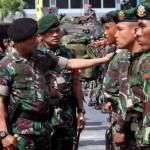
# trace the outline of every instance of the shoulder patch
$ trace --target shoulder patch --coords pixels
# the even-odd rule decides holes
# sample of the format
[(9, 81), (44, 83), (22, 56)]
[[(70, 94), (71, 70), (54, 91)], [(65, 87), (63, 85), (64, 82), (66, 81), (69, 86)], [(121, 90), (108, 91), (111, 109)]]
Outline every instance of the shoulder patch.
[(146, 73), (150, 72), (150, 56), (147, 57), (141, 61), (141, 64), (139, 69), (142, 73)]

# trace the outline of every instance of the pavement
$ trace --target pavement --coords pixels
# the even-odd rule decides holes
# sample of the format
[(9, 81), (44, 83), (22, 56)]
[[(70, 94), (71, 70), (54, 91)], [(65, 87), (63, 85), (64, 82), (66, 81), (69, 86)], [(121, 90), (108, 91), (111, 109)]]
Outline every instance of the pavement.
[(95, 110), (94, 108), (90, 107), (89, 108), (85, 102), (86, 116), (86, 125), (84, 131), (81, 133), (79, 146), (79, 150), (105, 150), (105, 132), (109, 124), (107, 121), (108, 115), (106, 114), (101, 113), (101, 111), (99, 110)]

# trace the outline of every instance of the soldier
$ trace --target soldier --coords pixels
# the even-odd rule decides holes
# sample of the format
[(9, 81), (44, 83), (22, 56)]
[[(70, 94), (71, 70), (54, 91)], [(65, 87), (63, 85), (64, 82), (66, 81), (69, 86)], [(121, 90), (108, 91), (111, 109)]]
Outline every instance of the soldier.
[[(77, 127), (83, 130), (85, 122), (84, 115), (85, 112), (83, 106), (84, 97), (83, 96), (81, 87), (79, 79), (79, 70), (75, 69), (77, 70), (70, 71), (64, 70), (60, 73), (53, 72), (50, 74), (55, 74), (56, 78), (57, 85), (57, 89), (60, 94), (61, 92), (61, 96), (56, 96), (56, 102), (54, 102), (55, 110), (56, 112), (53, 119), (56, 122), (53, 122), (52, 144), (52, 149), (55, 150), (71, 150), (73, 146), (73, 141), (75, 137), (76, 139), (76, 133)], [(49, 47), (48, 51), (53, 51), (55, 55), (60, 56), (62, 56), (70, 59), (75, 57), (71, 50), (66, 48), (66, 47), (59, 45), (60, 40), (61, 36), (61, 32), (59, 29), (59, 24), (57, 24), (58, 21), (56, 16), (54, 15), (46, 15), (39, 20), (39, 33), (42, 38), (42, 42), (44, 46), (45, 45)], [(49, 20), (49, 26), (45, 26), (45, 21), (43, 20)], [(78, 115), (76, 124), (76, 107), (77, 109)], [(50, 36), (46, 36), (48, 31)], [(58, 99), (60, 101), (57, 103)], [(53, 76), (55, 75), (50, 75)]]
[[(111, 47), (107, 48), (106, 47), (107, 51), (106, 53), (107, 53), (113, 49), (115, 51), (116, 51), (115, 42), (116, 25), (115, 21), (116, 17), (117, 11), (112, 11), (106, 14), (107, 15), (102, 16), (101, 21), (103, 23), (104, 27), (105, 31), (104, 29), (104, 34), (107, 41), (107, 44)], [(114, 90), (113, 90), (116, 94), (117, 88), (117, 78), (118, 80), (117, 76), (113, 81), (111, 80), (108, 80), (111, 82), (107, 82), (107, 77), (108, 75), (108, 79), (110, 79), (110, 76), (112, 76), (108, 74), (107, 76), (106, 74), (108, 66), (109, 63), (105, 63), (103, 67), (104, 73), (103, 73), (105, 77), (103, 80), (103, 84), (102, 87), (103, 85), (102, 94), (100, 98), (101, 102), (101, 104), (104, 100), (104, 95), (106, 100), (107, 99), (105, 95), (105, 90), (109, 89), (109, 86), (112, 87), (111, 84), (115, 85)], [(114, 56), (112, 60), (113, 62), (113, 60), (115, 56)], [(111, 92), (106, 92), (109, 93)], [(109, 106), (109, 101), (108, 104)]]
[(123, 49), (127, 49), (131, 52), (127, 53), (126, 53), (119, 58), (120, 59), (118, 63), (119, 64), (117, 69), (119, 70), (118, 76), (119, 80), (119, 92), (118, 111), (119, 115), (120, 113), (120, 117), (117, 121), (116, 126), (115, 124), (116, 129), (115, 140), (116, 143), (124, 143), (125, 145), (125, 149), (134, 149), (135, 147), (135, 130), (133, 127), (133, 126), (138, 120), (138, 119), (133, 111), (129, 113), (127, 112), (126, 111), (126, 107), (128, 102), (127, 95), (127, 78), (129, 66), (130, 64), (130, 53), (133, 54), (140, 50), (141, 50), (141, 46), (138, 43), (137, 38), (135, 38), (135, 31), (137, 27), (137, 18), (134, 13), (135, 9), (134, 8), (124, 11), (119, 11), (117, 17), (117, 31), (115, 35), (116, 39), (116, 44), (117, 48)]
[(149, 27), (150, 19), (150, 3), (144, 3), (146, 4), (142, 4), (137, 7), (135, 12), (139, 19), (138, 22), (138, 27), (136, 30), (136, 35), (139, 43), (141, 47), (141, 50), (136, 50), (133, 54), (128, 74), (128, 90), (127, 111), (131, 112), (132, 111), (136, 112), (139, 121), (134, 124), (136, 137), (136, 149), (149, 150), (150, 148), (150, 137), (149, 139), (150, 133), (150, 123), (149, 121), (150, 107), (149, 103), (150, 99), (150, 45), (149, 41), (150, 35), (150, 25)]
[[(51, 104), (50, 94), (49, 87), (49, 71), (54, 69), (58, 71), (64, 68), (73, 69), (86, 67), (102, 63), (109, 60), (111, 58), (111, 54), (103, 58), (99, 58), (90, 60), (76, 59), (68, 59), (61, 57), (57, 57), (51, 53), (47, 53), (43, 49), (39, 50), (36, 50), (37, 44), (37, 32), (38, 26), (36, 21), (30, 18), (21, 18), (16, 20), (15, 20), (8, 30), (8, 34), (10, 38), (14, 41), (14, 50), (12, 54), (5, 57), (0, 63), (0, 103), (0, 138), (4, 149), (8, 149), (12, 150), (16, 148), (18, 149), (25, 150), (42, 150), (51, 149), (50, 139), (51, 125), (51, 113), (53, 110)], [(8, 112), (9, 122), (7, 117), (6, 112)], [(8, 108), (8, 111), (5, 110)]]
[[(109, 129), (113, 131), (114, 132), (116, 132), (115, 126), (118, 119), (120, 123), (120, 112), (119, 95), (119, 91), (121, 87), (124, 83), (122, 79), (123, 78), (121, 75), (127, 76), (126, 74), (129, 63), (129, 56), (128, 50), (122, 49), (117, 49), (116, 54), (113, 58), (109, 64), (107, 72), (104, 78), (102, 93), (104, 97), (105, 104), (104, 106), (105, 110), (109, 110), (109, 107), (112, 112), (111, 113), (112, 118), (111, 122), (112, 124), (112, 128)], [(108, 26), (109, 28), (109, 22), (105, 24), (106, 31), (105, 32), (107, 38), (109, 43), (111, 43), (115, 44), (116, 25), (115, 23), (117, 20), (117, 16), (118, 12), (117, 10), (114, 14), (114, 18), (113, 16), (115, 22), (113, 24), (115, 27), (115, 31), (111, 32), (111, 35)], [(113, 139), (107, 139), (109, 140), (113, 140), (113, 142), (111, 144), (116, 147), (116, 145), (114, 145), (114, 142), (119, 143), (123, 143), (121, 142), (125, 139), (124, 138), (123, 136), (120, 136), (118, 142), (114, 136), (117, 134), (111, 133), (113, 134)], [(109, 17), (109, 14), (108, 17), (104, 17), (103, 16), (102, 21), (107, 21)]]
[(85, 13), (86, 19), (92, 21), (96, 21), (96, 14), (94, 10), (92, 9), (92, 5), (90, 4), (89, 3), (87, 11)]

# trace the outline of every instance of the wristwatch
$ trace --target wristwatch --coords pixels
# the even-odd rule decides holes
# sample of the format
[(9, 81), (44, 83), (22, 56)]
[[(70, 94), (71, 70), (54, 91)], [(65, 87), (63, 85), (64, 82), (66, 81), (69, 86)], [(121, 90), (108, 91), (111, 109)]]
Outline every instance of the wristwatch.
[(77, 111), (77, 113), (81, 113), (85, 114), (85, 109), (84, 108), (80, 109), (82, 108), (78, 108)]
[(6, 131), (0, 131), (0, 139), (1, 139), (5, 138), (8, 134), (8, 132)]

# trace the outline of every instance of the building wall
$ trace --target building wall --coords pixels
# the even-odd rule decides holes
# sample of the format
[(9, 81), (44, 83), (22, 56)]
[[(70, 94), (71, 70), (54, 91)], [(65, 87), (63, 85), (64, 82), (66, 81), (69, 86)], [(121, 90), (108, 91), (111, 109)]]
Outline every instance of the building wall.
[[(58, 9), (58, 14), (64, 13), (69, 16), (79, 16), (84, 15), (85, 10), (86, 12), (87, 6), (88, 4), (92, 4), (93, 8), (96, 12), (97, 15), (99, 16), (107, 12), (115, 9), (120, 8), (120, 1), (122, 0), (63, 0), (63, 2), (62, 4), (62, 0), (43, 0), (43, 7), (44, 13), (46, 12), (48, 7), (57, 7)], [(29, 9), (25, 9), (28, 18), (29, 17), (35, 17), (36, 15), (36, 8), (37, 0), (33, 1), (35, 2), (29, 3), (32, 1), (28, 0), (27, 0)]]

